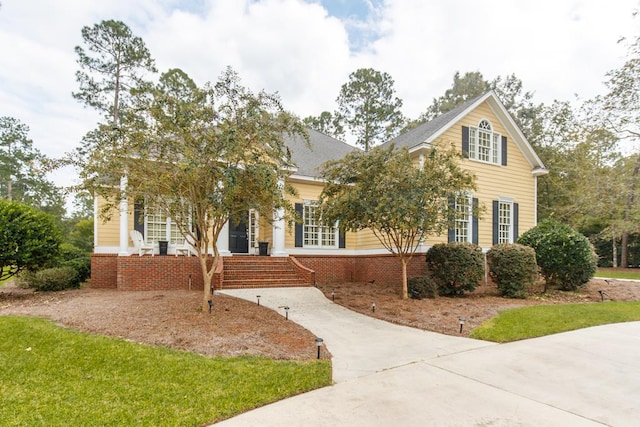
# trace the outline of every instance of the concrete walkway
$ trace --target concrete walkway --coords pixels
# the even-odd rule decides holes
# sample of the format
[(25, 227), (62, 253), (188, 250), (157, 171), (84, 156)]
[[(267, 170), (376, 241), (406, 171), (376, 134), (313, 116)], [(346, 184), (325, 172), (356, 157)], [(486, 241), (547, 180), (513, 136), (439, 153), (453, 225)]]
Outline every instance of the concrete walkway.
[(223, 426), (299, 426), (466, 426), (470, 425), (525, 426), (638, 425), (640, 418), (640, 322), (610, 325), (501, 345), (433, 333), (395, 325), (352, 312), (328, 300), (315, 288), (230, 290), (223, 293), (255, 301), (258, 294), (262, 304), (284, 314), (283, 306), (289, 306), (289, 318), (321, 337), (333, 355), (334, 385), (265, 406), (217, 424)]

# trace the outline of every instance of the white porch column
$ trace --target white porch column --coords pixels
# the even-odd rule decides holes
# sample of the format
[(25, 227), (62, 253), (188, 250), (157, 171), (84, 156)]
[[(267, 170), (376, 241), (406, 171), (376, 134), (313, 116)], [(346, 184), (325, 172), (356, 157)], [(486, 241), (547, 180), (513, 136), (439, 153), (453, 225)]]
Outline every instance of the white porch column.
[(118, 255), (121, 256), (126, 256), (130, 255), (128, 248), (129, 233), (128, 230), (128, 201), (126, 191), (128, 183), (128, 179), (127, 176), (122, 176), (120, 182), (120, 186), (121, 198), (119, 210), (120, 227), (119, 240), (119, 245), (120, 247)]
[[(284, 256), (288, 256), (288, 254), (285, 250), (285, 227), (286, 227), (283, 208), (280, 208), (274, 211), (272, 236), (273, 236), (271, 255), (283, 257)], [(279, 179), (278, 185), (284, 192), (284, 181)]]
[(218, 238), (217, 242), (216, 242), (219, 253), (223, 256), (227, 256), (231, 254), (229, 248), (229, 221), (227, 221), (220, 232)]

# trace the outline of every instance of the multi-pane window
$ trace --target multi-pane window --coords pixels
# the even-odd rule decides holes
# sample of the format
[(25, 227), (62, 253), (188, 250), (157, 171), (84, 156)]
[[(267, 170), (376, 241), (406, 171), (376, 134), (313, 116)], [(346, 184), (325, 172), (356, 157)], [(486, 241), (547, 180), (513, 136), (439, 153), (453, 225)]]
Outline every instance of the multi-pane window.
[(484, 119), (479, 122), (478, 127), (469, 127), (469, 158), (490, 163), (499, 164), (501, 160), (500, 157), (500, 153), (501, 135), (494, 132), (491, 124), (488, 120)]
[(157, 208), (147, 207), (146, 210), (146, 241), (149, 243), (155, 243), (159, 241), (168, 241), (172, 244), (184, 244), (185, 240), (178, 228), (177, 224), (164, 214), (162, 210)]
[(512, 243), (512, 236), (513, 218), (512, 214), (513, 210), (513, 206), (512, 202), (508, 201), (502, 201), (502, 200), (498, 202), (498, 243)]
[(308, 247), (336, 247), (336, 237), (337, 231), (334, 226), (328, 226), (321, 224), (320, 212), (319, 211), (316, 202), (306, 202), (303, 206), (303, 246)]
[(466, 195), (459, 195), (455, 200), (455, 242), (471, 242), (472, 211), (471, 196), (464, 194)]
[(249, 241), (250, 247), (257, 247), (258, 237), (259, 223), (257, 211), (252, 208), (249, 212)]

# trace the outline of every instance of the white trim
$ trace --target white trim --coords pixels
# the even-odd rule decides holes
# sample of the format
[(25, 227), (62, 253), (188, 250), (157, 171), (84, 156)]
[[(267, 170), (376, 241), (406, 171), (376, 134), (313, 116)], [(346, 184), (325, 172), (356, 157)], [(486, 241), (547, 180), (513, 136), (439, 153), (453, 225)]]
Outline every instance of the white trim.
[(119, 246), (120, 246), (118, 254), (122, 256), (126, 256), (130, 253), (128, 244), (129, 240), (128, 217), (128, 204), (127, 193), (128, 179), (126, 175), (121, 177), (120, 182), (120, 197), (121, 197), (119, 209), (119, 217), (120, 221), (119, 234)]

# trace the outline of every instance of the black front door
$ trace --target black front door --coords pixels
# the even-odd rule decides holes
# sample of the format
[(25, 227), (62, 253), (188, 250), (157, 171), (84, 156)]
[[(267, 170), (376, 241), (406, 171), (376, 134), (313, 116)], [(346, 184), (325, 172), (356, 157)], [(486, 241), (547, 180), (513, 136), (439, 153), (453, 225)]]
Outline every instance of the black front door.
[(248, 253), (249, 246), (248, 241), (248, 228), (246, 219), (248, 219), (248, 213), (243, 217), (247, 218), (237, 224), (232, 220), (230, 220), (229, 229), (229, 249), (231, 253)]

